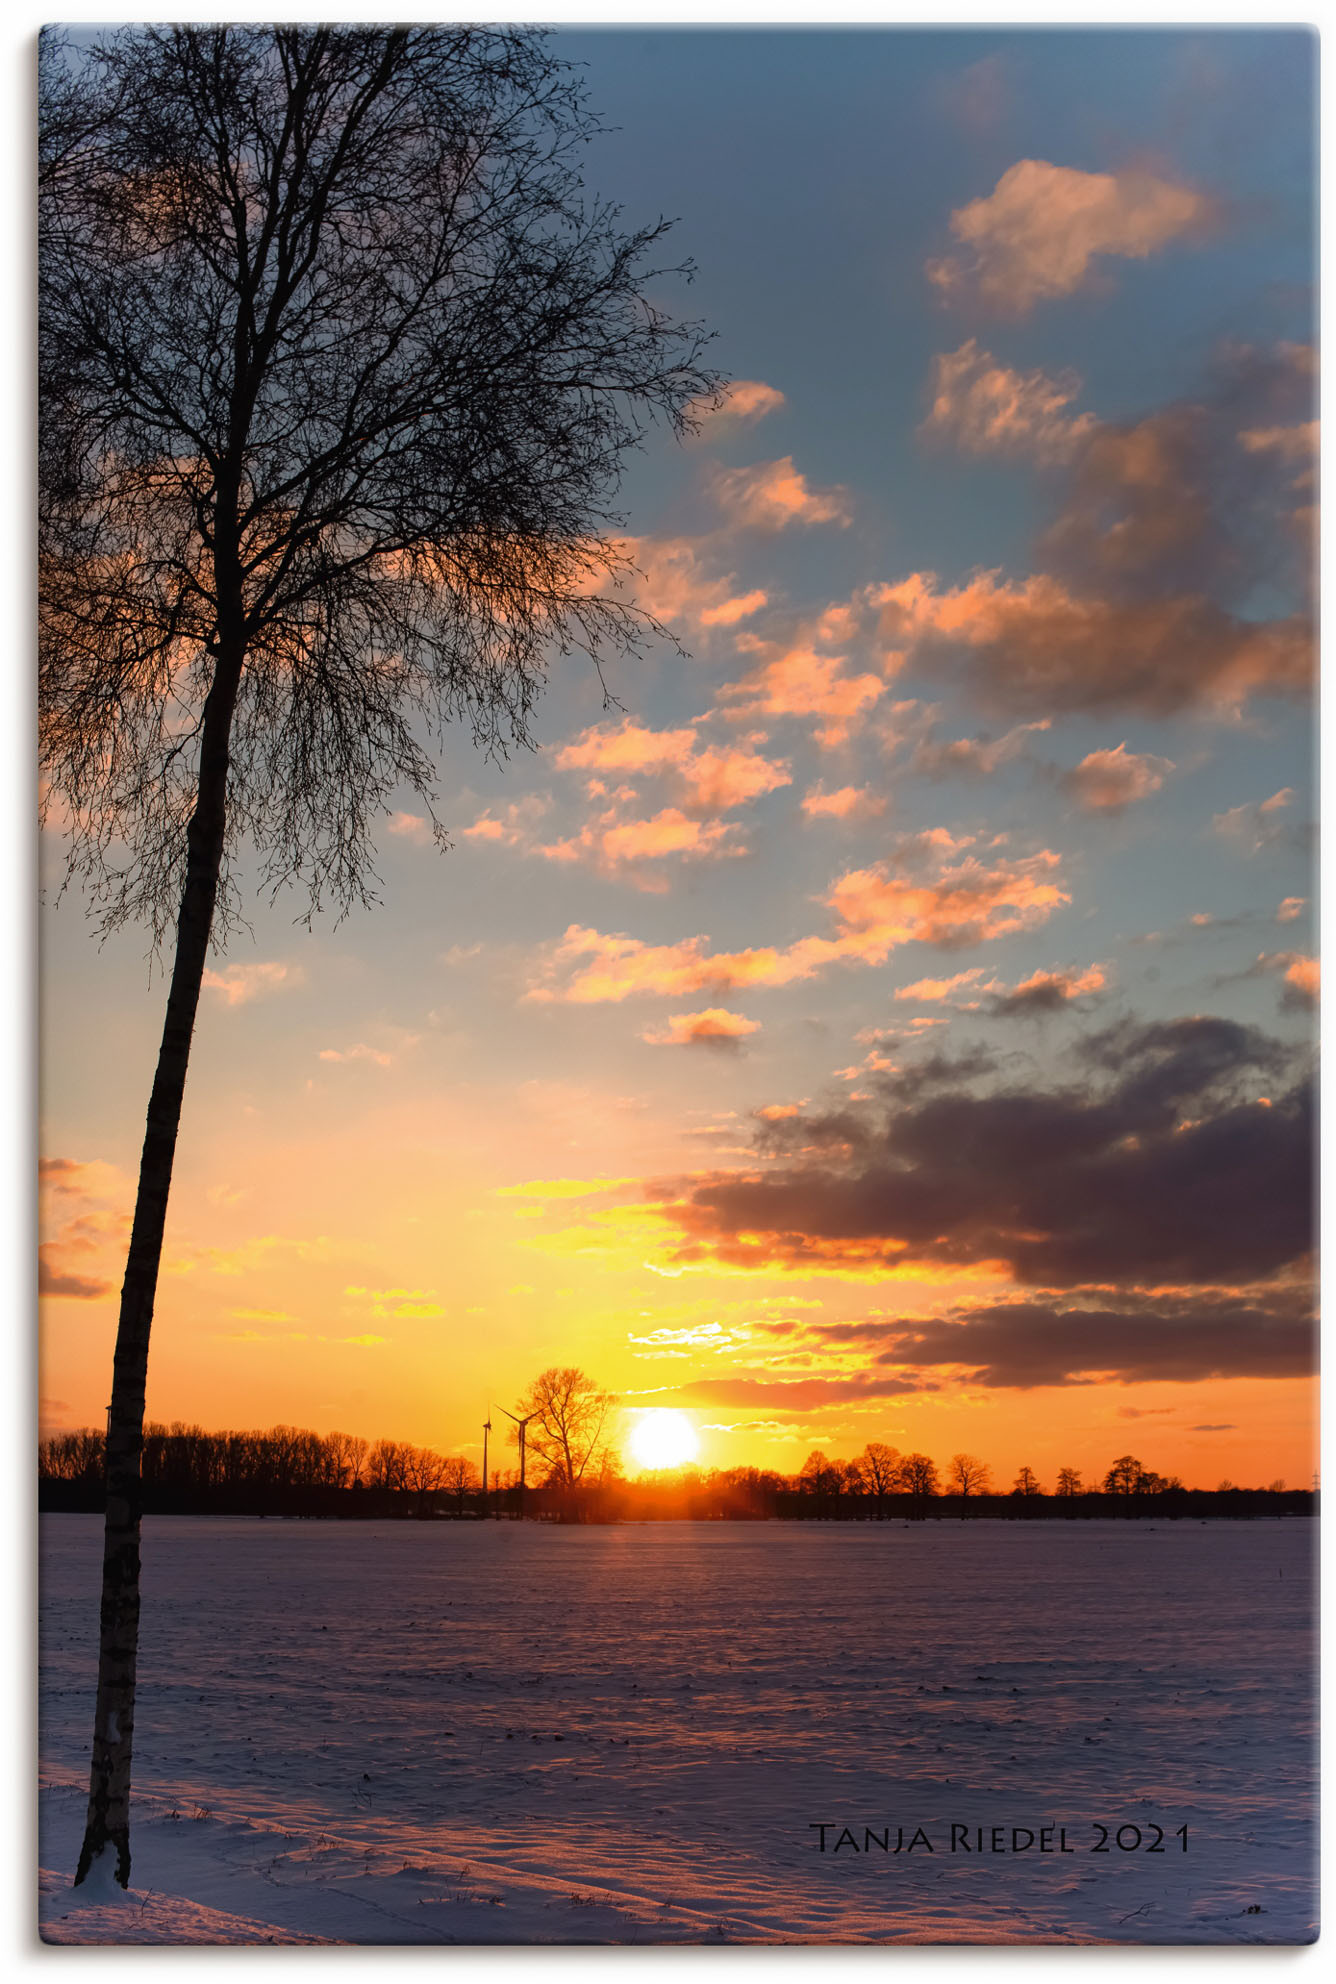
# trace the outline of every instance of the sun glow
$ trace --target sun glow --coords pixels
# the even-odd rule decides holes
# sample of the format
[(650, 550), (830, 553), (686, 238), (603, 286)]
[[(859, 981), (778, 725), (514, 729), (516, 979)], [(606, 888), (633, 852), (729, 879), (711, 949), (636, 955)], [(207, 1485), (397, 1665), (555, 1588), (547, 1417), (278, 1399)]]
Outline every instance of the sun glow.
[(679, 1466), (695, 1458), (699, 1447), (698, 1435), (689, 1418), (681, 1411), (651, 1407), (642, 1411), (629, 1436), (629, 1445), (632, 1457), (643, 1470), (655, 1470)]

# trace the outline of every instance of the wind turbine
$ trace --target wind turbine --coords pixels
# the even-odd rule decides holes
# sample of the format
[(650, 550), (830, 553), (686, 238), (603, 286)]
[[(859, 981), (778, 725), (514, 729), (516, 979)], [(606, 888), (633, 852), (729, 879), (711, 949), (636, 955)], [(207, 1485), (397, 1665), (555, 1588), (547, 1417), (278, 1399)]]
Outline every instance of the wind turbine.
[(490, 1410), (489, 1404), (488, 1414), (483, 1427), (484, 1437), (482, 1483), (482, 1509), (485, 1517), (488, 1512), (488, 1437), (491, 1431)]
[(527, 1426), (533, 1418), (540, 1415), (535, 1411), (521, 1418), (504, 1408), (500, 1408), (519, 1428), (518, 1440), (519, 1458), (519, 1511), (521, 1520), (524, 1516), (525, 1504), (525, 1482), (527, 1435)]

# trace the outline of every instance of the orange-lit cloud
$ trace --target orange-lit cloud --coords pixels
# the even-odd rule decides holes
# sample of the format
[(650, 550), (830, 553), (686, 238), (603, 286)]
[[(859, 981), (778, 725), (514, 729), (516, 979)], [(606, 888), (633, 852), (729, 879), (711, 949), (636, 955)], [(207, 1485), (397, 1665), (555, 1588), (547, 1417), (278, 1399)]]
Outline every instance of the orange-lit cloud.
[(1098, 424), (1091, 412), (1073, 418), (1066, 410), (1081, 389), (1081, 379), (1071, 372), (1054, 377), (1037, 370), (1023, 373), (1007, 368), (971, 339), (955, 351), (934, 356), (930, 388), (931, 409), (919, 432), (927, 439), (949, 443), (973, 455), (997, 454), (1027, 457), (1047, 466), (1067, 461)]
[(1132, 168), (1117, 174), (1088, 172), (1027, 158), (1007, 169), (992, 192), (952, 212), (949, 229), (963, 252), (927, 264), (929, 279), (949, 301), (977, 299), (1000, 314), (1022, 316), (1042, 301), (1070, 295), (1090, 282), (1096, 257), (1144, 259), (1179, 238), (1200, 234), (1214, 217), (1213, 202), (1192, 189)]
[(804, 645), (785, 650), (780, 644), (747, 640), (744, 648), (765, 657), (749, 673), (719, 691), (723, 713), (739, 719), (805, 717), (821, 719), (815, 740), (827, 749), (845, 744), (866, 711), (882, 696), (886, 684), (873, 674), (846, 675), (842, 656), (824, 654)]
[(961, 738), (939, 743), (926, 736), (917, 745), (911, 765), (912, 772), (937, 779), (953, 776), (990, 777), (1002, 766), (1027, 755), (1029, 737), (1051, 729), (1051, 719), (1045, 719), (1017, 725), (998, 738)]
[(663, 1027), (645, 1029), (641, 1036), (647, 1043), (656, 1045), (701, 1046), (717, 1050), (738, 1051), (742, 1040), (760, 1030), (759, 1023), (723, 1008), (709, 1008), (702, 1011), (671, 1015)]
[(1105, 969), (1095, 964), (1082, 971), (1037, 971), (1011, 988), (991, 987), (994, 995), (984, 1009), (994, 1017), (1034, 1017), (1061, 1010), (1076, 1000), (1097, 994), (1106, 988), (1108, 982)]
[(1152, 755), (1129, 752), (1125, 741), (1115, 748), (1092, 751), (1076, 767), (1063, 774), (1061, 785), (1086, 810), (1096, 812), (1115, 812), (1146, 799), (1163, 785), (1165, 777), (1176, 768), (1171, 760)]
[(513, 847), (523, 845), (532, 835), (536, 821), (546, 812), (548, 801), (541, 795), (532, 795), (526, 799), (508, 805), (496, 816), (489, 809), (461, 833), (462, 839)]
[(774, 532), (799, 524), (810, 525), (828, 523), (847, 525), (851, 519), (848, 495), (843, 488), (812, 489), (789, 456), (734, 469), (714, 468), (709, 479), (712, 494), (731, 525)]
[(1281, 816), (1294, 806), (1296, 795), (1292, 788), (1284, 787), (1263, 801), (1242, 804), (1212, 817), (1212, 831), (1223, 838), (1235, 842), (1250, 855), (1275, 846), (1303, 847), (1306, 843), (1306, 830)]
[(834, 938), (809, 936), (781, 949), (766, 946), (733, 953), (709, 953), (703, 935), (661, 946), (572, 924), (549, 955), (545, 977), (528, 992), (529, 999), (578, 1003), (618, 1002), (632, 995), (666, 995), (783, 985), (809, 978), (835, 963), (881, 964), (897, 946), (913, 941), (957, 949), (1036, 927), (1071, 899), (1055, 878), (1060, 858), (1048, 849), (1019, 859), (984, 862), (971, 853), (958, 860), (942, 859), (965, 846), (940, 831), (917, 837), (897, 858), (930, 867), (928, 875), (899, 874), (886, 864), (849, 872), (836, 881), (825, 899), (838, 927)]
[(897, 1001), (937, 1002), (949, 999), (953, 993), (972, 987), (984, 976), (983, 968), (974, 968), (946, 978), (924, 978), (897, 990), (894, 995)]
[(716, 407), (710, 407), (695, 413), (702, 432), (724, 425), (750, 425), (776, 411), (786, 403), (784, 393), (764, 382), (753, 380), (733, 380), (725, 389), (721, 403)]
[(716, 813), (731, 810), (792, 782), (788, 763), (765, 758), (750, 748), (709, 746), (696, 749), (697, 731), (694, 727), (659, 731), (628, 723), (616, 728), (593, 727), (556, 754), (559, 769), (581, 769), (630, 775), (648, 774), (668, 776), (682, 807), (691, 812)]
[(628, 722), (614, 728), (595, 726), (557, 752), (555, 763), (562, 769), (586, 769), (633, 774), (648, 771), (663, 771), (690, 759), (698, 735), (694, 728), (658, 731)]
[(610, 812), (564, 841), (536, 846), (535, 852), (553, 861), (586, 862), (612, 875), (634, 869), (638, 864), (674, 857), (705, 859), (741, 854), (744, 850), (734, 837), (735, 829), (723, 821), (694, 818), (675, 807), (668, 807), (647, 818), (627, 819)]
[(843, 821), (878, 817), (886, 811), (888, 801), (885, 795), (873, 793), (870, 789), (846, 786), (830, 792), (819, 784), (805, 792), (801, 803), (804, 814), (813, 819), (834, 819)]
[(301, 967), (275, 961), (228, 965), (220, 972), (209, 968), (204, 971), (202, 982), (204, 987), (217, 992), (228, 1006), (244, 1004), (277, 990), (301, 984), (305, 980)]
[(1283, 982), (1282, 1005), (1297, 1010), (1316, 1010), (1320, 994), (1320, 965), (1316, 958), (1294, 951), (1281, 951), (1272, 953), (1261, 952), (1248, 971), (1240, 975), (1246, 977), (1267, 974), (1280, 974)]
[(1067, 711), (1125, 707), (1161, 716), (1196, 706), (1230, 715), (1255, 694), (1302, 696), (1310, 687), (1313, 662), (1312, 630), (1302, 616), (1264, 622), (1236, 618), (1200, 594), (1125, 600), (1096, 594), (1077, 594), (1048, 574), (1007, 582), (994, 572), (977, 575), (960, 587), (939, 592), (934, 574), (924, 572), (873, 590), (869, 599), (880, 611), (882, 636), (890, 646), (959, 649), (970, 657), (978, 688), (1001, 705)]
[(319, 1050), (318, 1059), (325, 1063), (338, 1064), (358, 1062), (367, 1062), (381, 1068), (389, 1068), (393, 1063), (393, 1055), (361, 1042), (341, 1050), (329, 1048)]
[(385, 829), (392, 835), (418, 846), (430, 846), (435, 838), (431, 822), (424, 816), (405, 811), (397, 811), (388, 816)]

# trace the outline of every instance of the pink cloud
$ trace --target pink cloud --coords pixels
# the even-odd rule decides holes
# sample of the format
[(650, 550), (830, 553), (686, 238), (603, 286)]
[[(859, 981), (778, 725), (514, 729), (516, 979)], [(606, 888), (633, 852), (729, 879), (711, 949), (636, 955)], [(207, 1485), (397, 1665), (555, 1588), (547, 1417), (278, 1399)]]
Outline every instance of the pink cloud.
[(433, 844), (434, 836), (431, 822), (423, 816), (405, 811), (396, 811), (387, 818), (386, 827), (389, 834), (419, 846), (427, 846)]
[(869, 789), (847, 786), (828, 792), (820, 784), (805, 793), (801, 803), (804, 814), (813, 819), (823, 818), (840, 820), (863, 819), (879, 816), (885, 812), (888, 802), (885, 796), (872, 793)]
[(992, 193), (952, 212), (949, 229), (963, 252), (928, 264), (928, 279), (950, 300), (974, 298), (1005, 315), (1025, 315), (1039, 302), (1069, 295), (1088, 285), (1096, 256), (1144, 259), (1178, 238), (1200, 234), (1215, 216), (1214, 204), (1199, 192), (1134, 168), (1118, 173), (1092, 173), (1025, 158), (1002, 175)]
[(873, 674), (847, 675), (842, 656), (822, 654), (805, 645), (788, 649), (747, 639), (742, 645), (767, 657), (737, 682), (724, 686), (719, 695), (725, 714), (738, 718), (816, 717), (825, 721), (816, 734), (818, 743), (830, 748), (845, 743), (865, 711), (883, 695), (885, 683)]
[(711, 954), (702, 935), (661, 946), (572, 924), (549, 955), (545, 977), (528, 992), (529, 999), (578, 1003), (619, 1002), (630, 995), (678, 995), (704, 991), (724, 992), (748, 986), (777, 986), (812, 977), (834, 963), (881, 964), (899, 944), (918, 941), (956, 949), (1036, 927), (1071, 899), (1055, 878), (1060, 858), (1049, 849), (1015, 860), (984, 862), (973, 855), (951, 861), (967, 844), (940, 830), (904, 842), (895, 860), (931, 871), (922, 877), (895, 872), (887, 863), (846, 873), (824, 898), (836, 924), (835, 937), (807, 936), (782, 949), (759, 947), (740, 952)]
[(696, 728), (657, 731), (628, 722), (615, 729), (594, 726), (557, 753), (555, 761), (559, 769), (578, 769), (630, 773), (662, 771), (689, 761), (697, 738)]
[(1125, 707), (1160, 716), (1196, 707), (1224, 716), (1235, 714), (1252, 696), (1307, 694), (1313, 665), (1312, 629), (1301, 615), (1267, 623), (1237, 618), (1199, 594), (1123, 599), (1073, 592), (1059, 580), (1041, 573), (1013, 583), (983, 572), (956, 588), (938, 592), (934, 573), (919, 572), (894, 584), (871, 589), (867, 598), (880, 610), (880, 638), (892, 649), (955, 647), (970, 657), (979, 686), (998, 704), (1061, 711)]
[[(616, 729), (591, 728), (559, 752), (556, 758), (557, 767), (665, 777), (685, 811), (715, 813), (731, 810), (792, 782), (788, 762), (764, 757), (752, 747), (753, 739), (744, 746), (696, 746), (698, 732), (694, 727), (661, 731), (626, 723)], [(590, 781), (589, 792), (600, 797), (606, 792), (600, 781)], [(628, 788), (620, 797), (633, 796)]]
[(705, 821), (688, 816), (676, 808), (665, 808), (653, 816), (639, 819), (619, 819), (613, 814), (604, 815), (600, 821), (586, 825), (578, 836), (556, 843), (538, 846), (534, 851), (551, 860), (572, 862), (584, 860), (614, 873), (641, 863), (678, 855), (699, 858), (741, 853), (741, 847), (728, 840), (734, 830), (721, 820)]
[(847, 493), (839, 487), (820, 490), (810, 488), (790, 456), (734, 469), (714, 468), (709, 481), (716, 500), (733, 524), (768, 531), (780, 530), (795, 524), (834, 523), (843, 526), (851, 521)]
[(925, 978), (897, 990), (894, 995), (896, 1001), (940, 1002), (949, 999), (952, 994), (974, 986), (984, 974), (982, 968), (974, 968), (946, 978)]
[(967, 453), (1023, 456), (1049, 466), (1067, 461), (1098, 424), (1090, 412), (1073, 419), (1066, 410), (1082, 387), (1078, 375), (1068, 372), (1054, 378), (1038, 369), (1024, 374), (1005, 367), (971, 339), (954, 352), (937, 355), (932, 362), (931, 411), (919, 430), (926, 438), (951, 443)]
[(926, 737), (916, 747), (911, 769), (915, 772), (934, 778), (955, 775), (986, 777), (993, 775), (1001, 766), (1024, 755), (1030, 735), (1051, 729), (1049, 718), (1015, 726), (999, 738), (956, 739), (939, 744)]
[(1092, 751), (1074, 768), (1062, 776), (1061, 784), (1087, 811), (1115, 812), (1146, 799), (1163, 785), (1165, 777), (1175, 769), (1173, 761), (1151, 755), (1128, 752), (1125, 740), (1117, 748)]
[(229, 1006), (244, 1004), (273, 991), (303, 983), (304, 975), (300, 967), (278, 962), (258, 962), (249, 964), (230, 964), (221, 972), (205, 969), (202, 981), (204, 987), (216, 991)]
[(646, 1029), (640, 1037), (648, 1043), (657, 1045), (700, 1046), (737, 1052), (742, 1040), (760, 1030), (760, 1024), (723, 1008), (709, 1008), (699, 1012), (671, 1015), (664, 1027)]
[(697, 416), (702, 431), (726, 424), (752, 424), (776, 411), (786, 403), (784, 392), (761, 381), (749, 380), (734, 380), (726, 387), (720, 405), (700, 411)]
[(634, 590), (639, 604), (664, 624), (703, 627), (733, 625), (766, 606), (768, 594), (756, 588), (740, 594), (734, 573), (714, 570), (712, 557), (700, 540), (685, 538), (667, 539), (629, 538), (618, 541), (618, 550), (629, 561), (635, 574)]

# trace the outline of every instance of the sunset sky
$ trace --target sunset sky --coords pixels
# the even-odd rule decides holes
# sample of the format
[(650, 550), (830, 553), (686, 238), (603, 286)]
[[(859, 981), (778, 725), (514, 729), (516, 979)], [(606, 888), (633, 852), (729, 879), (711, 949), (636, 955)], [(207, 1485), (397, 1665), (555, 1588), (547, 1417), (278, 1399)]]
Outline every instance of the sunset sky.
[[(219, 1427), (288, 1423), (405, 1439), (481, 1459), (481, 1421), (548, 1364), (580, 1364), (636, 1409), (681, 1407), (699, 1429), (701, 1462), (796, 1469), (812, 1447), (851, 1456), (869, 1442), (982, 1457), (1005, 1487), (1021, 1464), (1097, 1477), (1123, 1452), (1196, 1485), (1312, 1478), (1307, 1072), (1314, 1006), (1310, 544), (1313, 524), (1312, 40), (1302, 32), (561, 32), (609, 126), (586, 175), (635, 225), (667, 213), (698, 277), (660, 299), (709, 323), (731, 398), (685, 447), (658, 433), (629, 467), (621, 500), (639, 597), (678, 638), (600, 680), (578, 656), (554, 665), (534, 752), (495, 766), (452, 736), (439, 783), (445, 855), (407, 795), (380, 834), (380, 906), (303, 930), (299, 898), (259, 901), (206, 980), (185, 1107), (150, 1367), (149, 1414)], [(48, 1427), (101, 1423), (108, 1395), (120, 1273), (165, 989), (134, 930), (100, 944), (73, 891), (43, 922), (43, 1395)]]

